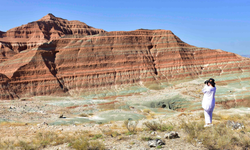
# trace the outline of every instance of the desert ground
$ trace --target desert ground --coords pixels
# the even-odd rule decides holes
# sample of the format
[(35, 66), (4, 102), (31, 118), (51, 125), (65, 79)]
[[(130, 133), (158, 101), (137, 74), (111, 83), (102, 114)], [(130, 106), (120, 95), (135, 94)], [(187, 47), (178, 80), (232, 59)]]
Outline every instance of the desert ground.
[[(62, 97), (40, 96), (15, 100), (7, 100), (1, 101), (0, 110), (0, 134), (1, 132), (0, 145), (0, 149), (110, 149), (114, 150), (133, 149), (135, 150), (144, 149), (211, 149), (250, 149), (250, 109), (247, 105), (249, 100), (244, 101), (240, 101), (238, 105), (231, 101), (219, 102), (217, 101), (213, 119), (214, 127), (204, 128), (204, 117), (201, 105), (202, 95), (201, 90), (203, 86), (202, 80), (192, 80), (192, 81), (181, 83), (167, 87), (161, 88), (156, 86), (148, 88), (146, 91), (142, 88), (133, 87), (123, 95), (100, 97), (96, 95), (91, 97)], [(165, 137), (170, 131), (177, 132), (178, 138), (173, 138), (169, 139)], [(160, 139), (165, 145), (157, 145), (150, 147), (149, 143), (158, 139)], [(228, 95), (234, 93), (233, 89)], [(219, 88), (226, 85), (218, 85)], [(239, 92), (239, 88), (234, 90)], [(131, 90), (136, 91), (132, 94)]]

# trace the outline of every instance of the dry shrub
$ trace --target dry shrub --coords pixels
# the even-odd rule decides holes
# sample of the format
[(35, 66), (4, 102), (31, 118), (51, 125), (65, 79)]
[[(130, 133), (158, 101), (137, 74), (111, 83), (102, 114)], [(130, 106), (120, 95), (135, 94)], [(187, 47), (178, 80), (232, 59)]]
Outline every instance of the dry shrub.
[(135, 121), (125, 120), (124, 123), (125, 126), (130, 133), (135, 133), (136, 132), (136, 128), (138, 124), (138, 121)]
[(89, 146), (88, 150), (105, 150), (105, 146), (102, 142), (95, 140), (97, 141), (91, 141), (89, 142)]
[(77, 150), (104, 150), (105, 148), (104, 144), (102, 142), (95, 140), (97, 141), (89, 141), (87, 138), (81, 139), (81, 138), (74, 141), (71, 143), (70, 144), (71, 147)]
[(142, 123), (150, 130), (156, 131), (159, 127), (160, 126), (159, 123), (158, 123), (155, 121), (149, 121)]
[(174, 127), (174, 125), (172, 124), (167, 124), (163, 123), (160, 121), (161, 122), (152, 121), (148, 121), (143, 123), (146, 127), (148, 130), (157, 131), (162, 131), (160, 132), (168, 131), (172, 131)]
[[(90, 140), (87, 135), (89, 133), (83, 132), (78, 133), (74, 138), (73, 136), (70, 142), (69, 142), (70, 147), (71, 147), (77, 150), (104, 150), (105, 148), (104, 144), (101, 142), (97, 140), (91, 141)], [(100, 138), (100, 135), (98, 135), (98, 138)]]

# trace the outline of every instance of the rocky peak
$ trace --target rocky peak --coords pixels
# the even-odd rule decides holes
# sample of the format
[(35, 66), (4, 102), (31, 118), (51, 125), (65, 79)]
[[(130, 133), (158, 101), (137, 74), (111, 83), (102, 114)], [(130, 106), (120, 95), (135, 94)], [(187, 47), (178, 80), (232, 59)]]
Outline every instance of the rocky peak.
[[(11, 29), (6, 32), (4, 32), (0, 31), (0, 42), (2, 42), (6, 43), (5, 45), (6, 49), (10, 49), (18, 53), (21, 51), (35, 47), (40, 45), (51, 40), (57, 39), (63, 36), (68, 35), (78, 35), (82, 36), (93, 35), (105, 32), (107, 32), (103, 30), (94, 28), (82, 22), (78, 21), (69, 21), (65, 19), (57, 17), (50, 13), (48, 13), (48, 14), (37, 21), (34, 21), (24, 25), (17, 27)], [(2, 49), (3, 50), (4, 49), (0, 48), (0, 53)], [(6, 54), (2, 56), (6, 57)]]
[(54, 21), (58, 19), (63, 19), (61, 18), (55, 17), (52, 13), (48, 13), (47, 15), (38, 20), (39, 21)]

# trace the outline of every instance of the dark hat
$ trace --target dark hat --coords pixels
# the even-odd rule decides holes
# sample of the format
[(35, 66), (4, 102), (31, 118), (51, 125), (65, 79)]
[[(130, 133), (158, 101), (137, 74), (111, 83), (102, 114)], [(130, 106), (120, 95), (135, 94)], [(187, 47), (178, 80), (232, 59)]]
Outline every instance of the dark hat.
[(208, 83), (209, 83), (214, 87), (215, 87), (215, 83), (211, 80), (209, 80)]
[(216, 81), (212, 78), (211, 78), (208, 80), (214, 83)]

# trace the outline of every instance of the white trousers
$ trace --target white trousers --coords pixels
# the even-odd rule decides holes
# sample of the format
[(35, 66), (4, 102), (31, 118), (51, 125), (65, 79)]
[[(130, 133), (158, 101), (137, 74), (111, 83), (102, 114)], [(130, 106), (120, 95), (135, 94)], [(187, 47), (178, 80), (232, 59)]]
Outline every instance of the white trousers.
[(204, 109), (205, 123), (207, 124), (208, 123), (212, 123), (212, 117), (213, 109), (215, 108), (210, 109), (212, 110), (206, 111)]

